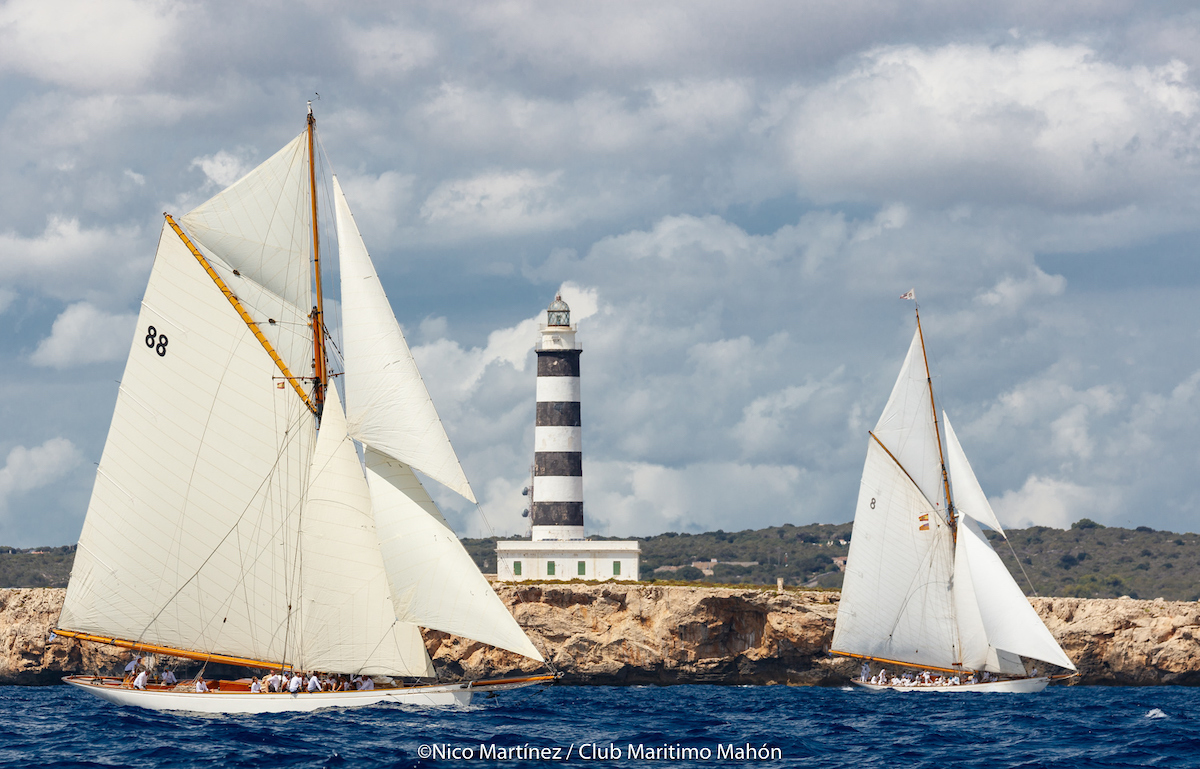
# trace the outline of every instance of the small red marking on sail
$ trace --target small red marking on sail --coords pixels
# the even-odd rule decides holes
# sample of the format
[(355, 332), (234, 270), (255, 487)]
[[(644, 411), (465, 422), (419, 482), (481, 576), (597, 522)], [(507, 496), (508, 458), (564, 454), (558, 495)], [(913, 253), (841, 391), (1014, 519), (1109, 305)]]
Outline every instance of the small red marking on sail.
[(915, 302), (915, 289), (911, 289), (904, 294), (900, 296), (901, 299), (914, 300)]
[(285, 389), (285, 383), (283, 382), (278, 382), (276, 386), (277, 386), (277, 389)]

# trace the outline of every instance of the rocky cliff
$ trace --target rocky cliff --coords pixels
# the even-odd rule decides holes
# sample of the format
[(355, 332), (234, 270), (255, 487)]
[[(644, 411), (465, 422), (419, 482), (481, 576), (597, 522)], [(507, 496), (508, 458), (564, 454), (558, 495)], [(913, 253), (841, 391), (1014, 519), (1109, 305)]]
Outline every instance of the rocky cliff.
[[(569, 683), (626, 684), (720, 683), (727, 684), (835, 684), (844, 682), (858, 663), (826, 656), (837, 608), (838, 593), (757, 590), (635, 584), (497, 585), (497, 591), (536, 644)], [(1033, 598), (1034, 606), (1081, 671), (1080, 684), (1200, 684), (1200, 603), (1103, 599)], [(66, 671), (119, 671), (129, 653), (63, 639), (47, 643), (65, 591), (48, 589), (0, 589), (0, 683), (50, 683)], [(490, 676), (539, 669), (533, 661), (440, 632), (426, 632), (427, 644), (436, 666), (447, 675)]]

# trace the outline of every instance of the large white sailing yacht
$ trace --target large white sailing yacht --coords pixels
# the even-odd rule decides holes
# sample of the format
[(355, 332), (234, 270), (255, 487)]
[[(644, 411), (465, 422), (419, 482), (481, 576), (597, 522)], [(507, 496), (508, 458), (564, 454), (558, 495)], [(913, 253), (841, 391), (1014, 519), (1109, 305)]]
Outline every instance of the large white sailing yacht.
[[(831, 652), (882, 666), (882, 674), (864, 675), (853, 683), (875, 690), (1036, 692), (1045, 688), (1050, 676), (1028, 674), (1022, 656), (1072, 671), (1076, 669), (1034, 610), (983, 533), (982, 526), (1004, 533), (944, 413), (945, 452), (917, 309), (917, 327), (892, 393), (869, 439)], [(886, 674), (899, 668), (915, 668), (918, 676), (903, 678)]]
[(305, 130), (263, 164), (177, 221), (168, 214), (160, 237), (56, 633), (60, 636), (111, 644), (141, 653), (278, 671), (314, 671), (373, 681), (374, 689), (301, 693), (252, 693), (247, 679), (206, 682), (200, 694), (194, 681), (137, 688), (120, 679), (73, 675), (65, 681), (113, 702), (157, 709), (228, 713), (296, 711), (397, 702), (428, 704), (468, 703), (474, 692), (518, 687), (553, 679), (551, 674), (497, 680), (401, 684), (396, 680), (434, 677), (420, 627), (461, 635), (539, 661), (544, 659), (482, 576), (413, 471), (417, 470), (473, 502), (474, 497), (392, 310), (335, 176), (331, 185), (341, 274), (342, 372), (324, 322), (315, 123), (310, 106)]

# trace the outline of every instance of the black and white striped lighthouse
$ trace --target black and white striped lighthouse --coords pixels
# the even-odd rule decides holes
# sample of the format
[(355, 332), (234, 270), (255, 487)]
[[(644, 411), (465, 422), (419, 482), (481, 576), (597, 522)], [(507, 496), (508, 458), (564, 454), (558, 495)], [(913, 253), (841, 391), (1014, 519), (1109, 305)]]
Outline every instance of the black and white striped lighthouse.
[(557, 295), (547, 310), (547, 320), (536, 348), (538, 362), (537, 370), (534, 479), (531, 518), (533, 540), (582, 540), (584, 536), (579, 360), (581, 351), (575, 344), (576, 329), (571, 325), (569, 306)]

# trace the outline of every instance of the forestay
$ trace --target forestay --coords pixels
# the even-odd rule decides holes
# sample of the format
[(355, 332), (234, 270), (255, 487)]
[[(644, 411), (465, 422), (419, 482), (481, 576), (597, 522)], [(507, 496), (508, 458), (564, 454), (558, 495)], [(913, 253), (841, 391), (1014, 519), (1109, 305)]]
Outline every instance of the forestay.
[(475, 503), (475, 498), (379, 280), (336, 177), (333, 178), (341, 273), (342, 305), (347, 419), (352, 437), (416, 469)]

